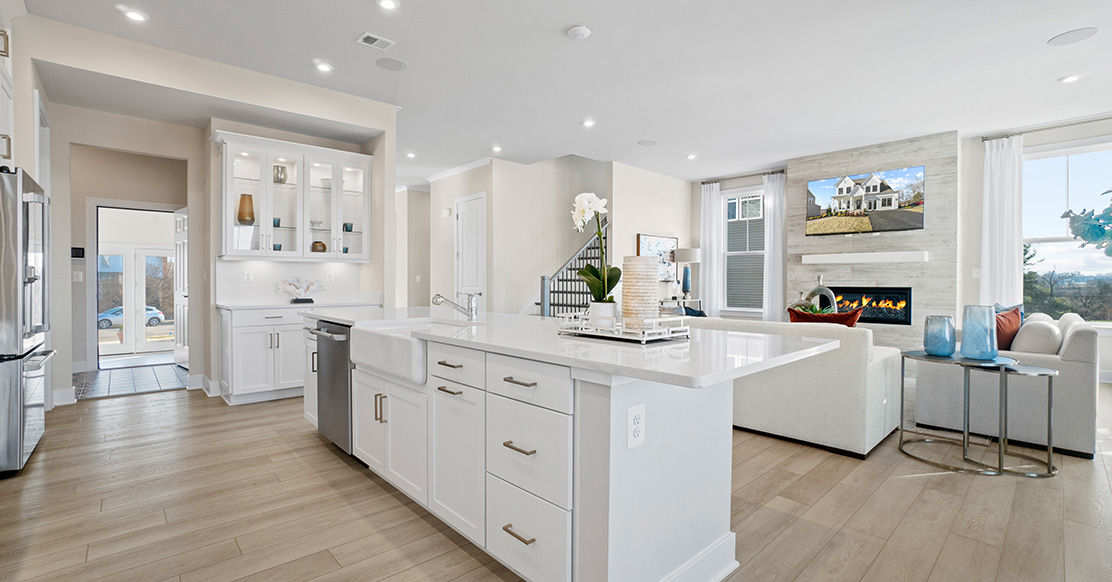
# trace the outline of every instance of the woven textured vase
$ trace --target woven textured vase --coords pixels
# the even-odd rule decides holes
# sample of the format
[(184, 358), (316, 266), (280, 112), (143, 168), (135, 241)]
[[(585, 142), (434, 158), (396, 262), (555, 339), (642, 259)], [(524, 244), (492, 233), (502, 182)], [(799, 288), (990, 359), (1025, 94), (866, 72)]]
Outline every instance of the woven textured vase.
[(659, 317), (659, 258), (650, 256), (628, 256), (623, 259), (622, 288), (622, 316), (625, 327), (632, 329), (643, 329), (650, 326), (645, 324), (645, 319), (654, 319)]

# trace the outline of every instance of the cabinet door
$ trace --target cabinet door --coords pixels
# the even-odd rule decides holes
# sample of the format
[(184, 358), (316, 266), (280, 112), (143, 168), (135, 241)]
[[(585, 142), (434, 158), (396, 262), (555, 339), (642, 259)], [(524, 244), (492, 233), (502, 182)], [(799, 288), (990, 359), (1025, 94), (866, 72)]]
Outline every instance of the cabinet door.
[(369, 258), (370, 244), (369, 220), (370, 216), (370, 167), (362, 163), (344, 163), (342, 169), (342, 192), (338, 199), (337, 214), (339, 218), (340, 234), (336, 242), (342, 258), (353, 260), (365, 260)]
[(368, 467), (381, 476), (386, 476), (386, 459), (387, 423), (381, 420), (382, 400), (385, 395), (385, 381), (356, 371), (352, 373), (352, 404), (351, 409), (352, 419), (351, 423), (352, 429), (353, 453), (355, 457), (367, 463)]
[(432, 378), (431, 410), (429, 508), (433, 513), (477, 544), (483, 547), (485, 540), (485, 449), (484, 445), (485, 413), (484, 391)]
[(259, 256), (267, 254), (266, 242), (267, 232), (262, 227), (267, 215), (265, 196), (264, 169), (267, 157), (265, 151), (230, 142), (224, 144), (224, 236), (224, 251), (226, 255), (249, 256)]
[(301, 249), (303, 237), (303, 186), (303, 159), (300, 154), (279, 150), (271, 150), (269, 154), (269, 163), (262, 176), (269, 186), (269, 195), (267, 199), (267, 216), (264, 228), (267, 233), (267, 254), (279, 257), (298, 257), (302, 255)]
[(243, 394), (273, 390), (273, 347), (274, 343), (273, 326), (254, 326), (252, 327), (237, 327), (232, 329), (232, 344), (231, 363), (233, 374), (231, 389), (232, 394)]
[(305, 385), (306, 373), (305, 361), (303, 355), (304, 342), (301, 324), (274, 326), (274, 369), (275, 375), (274, 389), (283, 389), (300, 387)]
[(336, 247), (338, 233), (340, 229), (336, 222), (336, 203), (339, 187), (339, 164), (334, 159), (310, 153), (308, 167), (308, 182), (305, 209), (307, 234), (303, 244), (303, 255), (307, 257), (332, 258), (338, 256), (339, 251)]
[(317, 426), (317, 345), (315, 340), (306, 338), (304, 342), (306, 378), (303, 396), (305, 418), (315, 426)]
[(424, 506), (428, 503), (427, 485), (428, 479), (427, 446), (427, 396), (417, 390), (386, 382), (386, 398), (380, 404), (388, 432), (387, 443), (387, 472), (385, 476), (394, 485)]

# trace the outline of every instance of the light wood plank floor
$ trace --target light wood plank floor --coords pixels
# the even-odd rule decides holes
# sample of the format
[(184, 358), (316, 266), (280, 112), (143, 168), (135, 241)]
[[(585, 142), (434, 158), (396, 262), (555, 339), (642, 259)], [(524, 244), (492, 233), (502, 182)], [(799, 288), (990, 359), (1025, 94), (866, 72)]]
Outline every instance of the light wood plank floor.
[[(48, 414), (48, 434), (21, 475), (0, 481), (0, 580), (114, 580), (204, 582), (228, 580), (425, 580), (446, 581), (515, 580), (515, 576), (374, 475), (321, 440), (303, 418), (300, 398), (231, 408), (194, 390), (85, 401)], [(767, 437), (735, 430), (732, 526), (738, 535), (737, 558), (742, 565), (730, 581), (818, 580), (1031, 581), (1112, 580), (1112, 428), (1112, 388), (1102, 386), (1100, 452), (1094, 461), (1061, 457), (1062, 475), (1046, 480), (944, 474), (898, 453), (891, 437), (868, 460), (860, 461)]]

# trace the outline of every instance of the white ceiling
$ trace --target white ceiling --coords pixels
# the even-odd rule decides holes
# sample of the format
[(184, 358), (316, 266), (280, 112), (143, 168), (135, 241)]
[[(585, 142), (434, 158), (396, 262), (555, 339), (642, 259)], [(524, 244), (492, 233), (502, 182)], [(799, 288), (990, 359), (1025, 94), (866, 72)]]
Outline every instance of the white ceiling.
[[(503, 146), (502, 158), (528, 163), (572, 153), (600, 160), (615, 160), (691, 180), (774, 166), (791, 157), (953, 129), (967, 135), (1107, 113), (1112, 106), (1112, 3), (1105, 0), (936, 0), (929, 2), (803, 0), (759, 3), (734, 0), (469, 0), (402, 0), (400, 9), (386, 13), (372, 0), (189, 0), (126, 0), (152, 17), (146, 24), (131, 24), (113, 7), (119, 0), (26, 0), (32, 13), (206, 58), (398, 104), (398, 184), (420, 184), (427, 175), (488, 155), (493, 142)], [(1099, 26), (1102, 31), (1089, 41), (1066, 47), (1047, 47), (1049, 37), (1080, 26)], [(398, 42), (387, 54), (355, 44), (354, 39), (368, 30)], [(571, 24), (586, 24), (594, 30), (589, 40), (575, 42), (563, 35)], [(392, 73), (374, 65), (382, 55), (405, 60), (409, 69)], [(1072, 86), (1055, 82), (1058, 77), (1084, 70), (1092, 73)], [(324, 75), (312, 68), (313, 57), (333, 62), (336, 71)], [(593, 130), (579, 126), (585, 116), (598, 120)], [(656, 147), (637, 146), (638, 139), (656, 139)]]

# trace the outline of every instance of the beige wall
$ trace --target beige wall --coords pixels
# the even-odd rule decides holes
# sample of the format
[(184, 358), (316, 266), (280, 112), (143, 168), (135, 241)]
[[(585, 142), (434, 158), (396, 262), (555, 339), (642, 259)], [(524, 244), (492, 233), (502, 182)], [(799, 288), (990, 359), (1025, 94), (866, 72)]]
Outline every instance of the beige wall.
[[(404, 216), (393, 207), (395, 199), (385, 194), (394, 191), (396, 106), (200, 58), (31, 15), (13, 18), (12, 62), (14, 87), (14, 164), (34, 168), (32, 94), (38, 83), (33, 62), (40, 61), (177, 90), (381, 131), (378, 137), (360, 146), (361, 151), (375, 155), (372, 210), (385, 221), (372, 240), (372, 268), (359, 275), (364, 284), (381, 286), (388, 304), (405, 303)], [(107, 127), (108, 134), (121, 139), (106, 139), (94, 134), (76, 143), (189, 159), (189, 206), (193, 224), (210, 225), (207, 170), (208, 156), (202, 139), (189, 154), (166, 155), (161, 149), (178, 150), (170, 144), (179, 130), (170, 130), (170, 136), (144, 134), (133, 137), (122, 128), (142, 121), (114, 115), (121, 120), (121, 127)], [(216, 250), (207, 237), (191, 237), (191, 343), (191, 373), (208, 375), (215, 367), (212, 296), (214, 289), (213, 266)], [(54, 248), (55, 281), (69, 279), (68, 249), (70, 233), (68, 183), (68, 169), (63, 169), (61, 179), (55, 179)], [(51, 303), (69, 308), (72, 292), (68, 285), (55, 285)], [(67, 321), (54, 321), (58, 346), (70, 345), (72, 332)], [(68, 152), (59, 156), (58, 137), (52, 142), (53, 169), (68, 166)], [(56, 391), (73, 389), (68, 374), (56, 374), (52, 382)], [(54, 369), (70, 370), (73, 354), (60, 354)], [(54, 136), (67, 131), (58, 115), (53, 115)], [(105, 142), (130, 142), (130, 146)]]
[(409, 280), (407, 306), (429, 306), (431, 295), (429, 278), (430, 274), (430, 192), (406, 188), (408, 221), (407, 226), (407, 254), (408, 258), (407, 273)]
[[(494, 264), (490, 253), (492, 239), (489, 235), (492, 208), (495, 200), (492, 194), (492, 163), (488, 163), (430, 182), (429, 224), (430, 234), (430, 263), (429, 286), (431, 293), (439, 293), (450, 298), (455, 299), (454, 265), (455, 231), (454, 201), (458, 198), (482, 192), (487, 192), (488, 231), (487, 292), (487, 306), (492, 305), (491, 301), (496, 298), (497, 293), (491, 282), (492, 268)], [(443, 209), (451, 209), (452, 215), (445, 218), (442, 214)]]
[[(690, 182), (619, 163), (613, 161), (612, 166), (611, 228), (610, 232), (611, 264), (621, 267), (624, 256), (637, 255), (636, 239), (638, 234), (679, 237), (678, 246), (685, 249), (696, 243), (698, 228), (693, 224), (692, 215), (694, 187)], [(670, 286), (662, 284), (661, 293), (666, 293)]]

